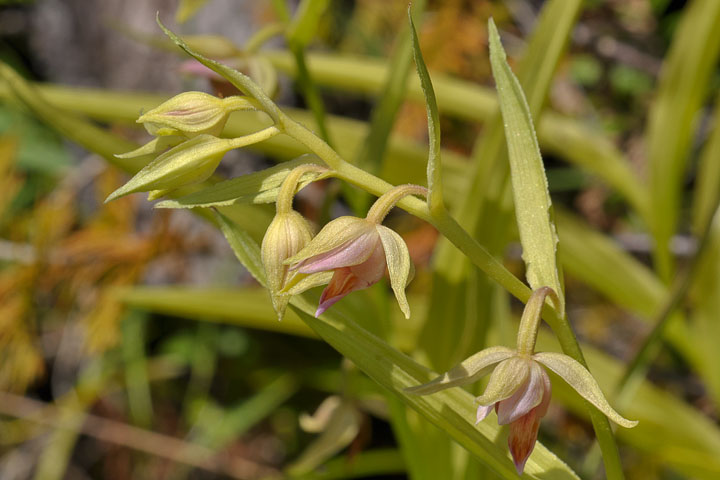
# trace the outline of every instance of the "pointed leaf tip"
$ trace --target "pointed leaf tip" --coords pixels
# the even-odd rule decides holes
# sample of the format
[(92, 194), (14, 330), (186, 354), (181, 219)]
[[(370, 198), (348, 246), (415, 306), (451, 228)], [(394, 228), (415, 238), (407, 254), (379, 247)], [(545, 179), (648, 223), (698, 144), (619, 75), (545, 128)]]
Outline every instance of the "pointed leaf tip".
[(408, 14), (413, 53), (417, 73), (425, 99), (428, 127), (429, 146), (427, 168), (428, 206), (432, 214), (439, 214), (444, 208), (444, 203), (442, 190), (441, 159), (441, 136), (439, 114), (435, 93), (429, 73), (423, 57), (413, 19), (411, 10), (409, 5)]

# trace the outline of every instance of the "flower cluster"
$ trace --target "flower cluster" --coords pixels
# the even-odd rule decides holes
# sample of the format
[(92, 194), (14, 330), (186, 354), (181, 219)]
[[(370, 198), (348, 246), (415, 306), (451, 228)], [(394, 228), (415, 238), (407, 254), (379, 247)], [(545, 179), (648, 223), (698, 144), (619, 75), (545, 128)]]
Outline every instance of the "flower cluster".
[(143, 124), (147, 131), (157, 137), (138, 149), (116, 156), (122, 159), (133, 159), (138, 162), (147, 163), (132, 179), (112, 193), (106, 202), (134, 192), (151, 192), (151, 199), (157, 198), (174, 189), (203, 181), (210, 177), (218, 166), (224, 154), (231, 150), (267, 139), (280, 132), (273, 126), (254, 134), (232, 139), (219, 138), (230, 114), (235, 111), (256, 109), (253, 103), (245, 97), (235, 96), (220, 98), (201, 92), (186, 92), (178, 95), (140, 116), (137, 122)]

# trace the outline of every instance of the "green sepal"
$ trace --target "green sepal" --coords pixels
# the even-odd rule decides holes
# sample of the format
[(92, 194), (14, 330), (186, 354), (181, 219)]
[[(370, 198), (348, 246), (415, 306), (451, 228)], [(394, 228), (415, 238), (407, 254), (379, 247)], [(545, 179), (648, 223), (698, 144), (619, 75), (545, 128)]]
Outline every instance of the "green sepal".
[(518, 356), (513, 356), (503, 361), (493, 370), (484, 393), (475, 399), (481, 406), (488, 406), (510, 397), (526, 382), (530, 374), (530, 368), (532, 360), (528, 357)]
[(579, 363), (570, 357), (559, 353), (549, 352), (543, 352), (533, 355), (533, 359), (547, 367), (558, 375), (570, 385), (576, 392), (593, 405), (611, 420), (617, 424), (627, 428), (631, 428), (637, 425), (638, 421), (632, 421), (624, 418), (611, 407), (602, 392), (597, 382), (590, 372)]
[(400, 235), (391, 229), (378, 224), (376, 228), (383, 246), (388, 271), (392, 288), (400, 308), (406, 319), (410, 319), (410, 308), (405, 293), (405, 289), (409, 281), (412, 263), (407, 245)]
[(515, 354), (515, 351), (509, 348), (501, 346), (497, 346), (487, 348), (473, 355), (442, 375), (425, 384), (405, 389), (405, 392), (420, 395), (425, 395), (433, 393), (449, 388), (476, 382), (488, 373), (498, 363), (508, 359)]

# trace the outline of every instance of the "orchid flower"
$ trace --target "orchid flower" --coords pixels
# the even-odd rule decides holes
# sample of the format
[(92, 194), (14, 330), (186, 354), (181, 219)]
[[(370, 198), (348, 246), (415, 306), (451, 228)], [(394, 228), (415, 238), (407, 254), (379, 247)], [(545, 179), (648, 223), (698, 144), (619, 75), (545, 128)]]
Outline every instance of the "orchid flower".
[(364, 219), (350, 216), (340, 217), (328, 223), (307, 246), (285, 262), (291, 265), (290, 270), (307, 274), (332, 271), (333, 275), (329, 284), (322, 293), (315, 316), (319, 316), (335, 303), (353, 291), (364, 289), (378, 282), (383, 276), (387, 267), (392, 288), (399, 305), (406, 319), (411, 315), (405, 293), (405, 289), (412, 274), (413, 268), (407, 246), (399, 234), (380, 224), (388, 212), (402, 197), (412, 194), (426, 194), (426, 189), (413, 185), (402, 185), (392, 189), (378, 199)]
[(516, 350), (500, 346), (491, 347), (478, 352), (447, 372), (428, 383), (407, 389), (408, 393), (427, 395), (447, 388), (473, 383), (492, 371), (488, 384), (483, 394), (476, 398), (478, 404), (476, 422), (483, 421), (494, 407), (499, 425), (510, 425), (508, 444), (517, 472), (521, 474), (536, 442), (540, 420), (547, 413), (551, 391), (550, 379), (544, 368), (548, 368), (562, 378), (578, 393), (615, 423), (627, 428), (633, 428), (638, 422), (625, 419), (610, 406), (596, 381), (587, 369), (569, 356), (551, 352), (533, 353), (545, 297), (549, 295), (556, 301), (555, 292), (547, 286), (535, 291), (528, 302), (521, 321)]

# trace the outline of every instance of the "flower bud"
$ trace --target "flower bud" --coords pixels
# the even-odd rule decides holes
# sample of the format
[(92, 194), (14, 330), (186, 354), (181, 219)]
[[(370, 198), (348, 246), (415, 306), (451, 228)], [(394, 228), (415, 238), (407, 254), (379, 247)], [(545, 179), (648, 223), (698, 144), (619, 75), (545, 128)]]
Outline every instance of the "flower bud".
[(278, 315), (278, 320), (282, 319), (291, 295), (282, 291), (295, 280), (298, 272), (290, 271), (288, 266), (283, 262), (301, 250), (309, 243), (313, 235), (312, 229), (308, 223), (298, 212), (291, 210), (276, 214), (268, 228), (263, 239), (261, 249), (261, 258), (266, 271), (267, 283), (274, 308)]
[(183, 135), (190, 137), (202, 134), (219, 135), (222, 131), (229, 115), (236, 110), (247, 110), (255, 108), (245, 97), (233, 96), (221, 99), (202, 92), (184, 92), (174, 97), (139, 117), (137, 122), (142, 123), (150, 134), (158, 136), (177, 135)]
[(231, 140), (221, 139), (208, 135), (200, 135), (172, 148), (159, 156), (143, 168), (124, 185), (112, 193), (106, 200), (107, 202), (131, 193), (158, 190), (171, 189), (203, 181), (210, 177), (226, 152), (235, 147)]
[(204, 181), (212, 175), (225, 153), (231, 150), (263, 141), (278, 134), (279, 130), (275, 127), (271, 126), (255, 133), (231, 139), (223, 139), (205, 134), (196, 136), (164, 152), (144, 167), (129, 181), (110, 195), (106, 200), (107, 202), (131, 193), (158, 190), (169, 190)]

